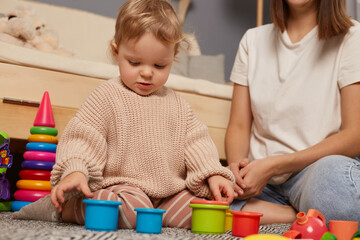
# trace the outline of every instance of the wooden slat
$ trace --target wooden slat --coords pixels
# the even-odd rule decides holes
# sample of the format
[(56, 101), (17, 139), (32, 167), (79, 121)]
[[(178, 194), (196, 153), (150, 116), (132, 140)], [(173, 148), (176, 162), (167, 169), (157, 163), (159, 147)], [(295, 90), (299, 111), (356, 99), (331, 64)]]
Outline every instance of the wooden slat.
[[(1, 98), (0, 109), (1, 114), (0, 121), (0, 130), (6, 132), (11, 138), (22, 139), (27, 139), (30, 134), (30, 128), (33, 127), (33, 123), (38, 109), (37, 107), (16, 105), (13, 104), (3, 103)], [(60, 136), (67, 123), (76, 113), (77, 109), (60, 107), (56, 106), (52, 106), (56, 127), (58, 130)]]
[(0, 98), (8, 97), (13, 98), (34, 101), (41, 101), (44, 91), (48, 91), (50, 96), (52, 105), (73, 108), (79, 108), (91, 91), (104, 81), (103, 79), (89, 77), (66, 73), (48, 70), (17, 65), (14, 64), (0, 63), (0, 83), (1, 89), (0, 94)]
[(226, 128), (229, 120), (231, 104), (231, 100), (215, 98), (201, 95), (183, 92), (177, 91), (180, 95), (184, 97), (191, 105), (193, 109), (196, 116), (209, 127), (222, 128)]
[(264, 4), (264, 0), (257, 0), (257, 15), (255, 16), (257, 16), (256, 20), (257, 18), (256, 26), (260, 26), (263, 25), (263, 12)]

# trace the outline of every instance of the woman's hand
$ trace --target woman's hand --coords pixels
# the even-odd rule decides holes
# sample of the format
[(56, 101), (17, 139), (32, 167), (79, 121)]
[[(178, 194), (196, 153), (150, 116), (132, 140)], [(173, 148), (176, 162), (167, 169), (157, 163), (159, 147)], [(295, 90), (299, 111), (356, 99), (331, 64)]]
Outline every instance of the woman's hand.
[(275, 159), (278, 156), (272, 156), (267, 158), (261, 159), (257, 159), (252, 161), (246, 166), (239, 170), (239, 177), (243, 179), (244, 185), (245, 183), (244, 193), (239, 195), (238, 199), (246, 199), (250, 198), (254, 196), (260, 195), (264, 188), (267, 184), (270, 179), (274, 176), (274, 168), (276, 168), (276, 165), (274, 165)]
[(240, 175), (240, 170), (249, 164), (249, 160), (246, 158), (237, 163), (230, 163), (228, 167), (233, 173), (235, 177), (236, 183), (235, 188), (235, 192), (239, 195), (245, 194), (244, 193), (244, 189), (246, 188), (246, 184), (245, 183), (242, 175)]
[(233, 182), (221, 176), (217, 175), (210, 177), (207, 180), (211, 191), (216, 201), (225, 201), (229, 203), (229, 204), (233, 201), (234, 197), (234, 195)]
[(73, 190), (76, 190), (83, 193), (85, 196), (90, 198), (94, 196), (93, 195), (90, 190), (88, 186), (86, 176), (81, 172), (73, 172), (60, 181), (51, 191), (51, 196), (50, 196), (52, 204), (54, 205), (56, 209), (60, 212), (62, 211), (62, 205), (64, 202), (64, 193), (69, 192)]

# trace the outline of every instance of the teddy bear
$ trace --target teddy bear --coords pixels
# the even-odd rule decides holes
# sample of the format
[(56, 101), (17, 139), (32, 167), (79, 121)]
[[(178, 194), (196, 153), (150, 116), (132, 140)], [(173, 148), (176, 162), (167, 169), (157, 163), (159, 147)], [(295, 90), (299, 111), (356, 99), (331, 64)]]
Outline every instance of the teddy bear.
[(19, 46), (35, 49), (45, 52), (52, 53), (64, 56), (73, 56), (73, 53), (65, 49), (59, 47), (59, 40), (57, 35), (54, 30), (49, 28), (45, 22), (35, 15), (34, 10), (30, 7), (23, 6), (19, 6), (8, 13), (7, 16), (0, 18), (0, 41), (1, 41)]

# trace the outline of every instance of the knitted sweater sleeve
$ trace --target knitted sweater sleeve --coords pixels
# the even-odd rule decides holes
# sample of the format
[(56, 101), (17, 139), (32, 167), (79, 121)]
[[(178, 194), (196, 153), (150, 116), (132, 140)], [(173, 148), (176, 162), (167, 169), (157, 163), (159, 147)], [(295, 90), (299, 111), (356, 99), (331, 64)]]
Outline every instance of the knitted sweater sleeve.
[(216, 175), (220, 175), (229, 180), (235, 183), (234, 177), (231, 171), (221, 165), (216, 147), (210, 136), (207, 126), (205, 125), (196, 118), (189, 104), (187, 104), (187, 131), (185, 147), (185, 159), (187, 171), (186, 185), (197, 197), (205, 197), (211, 199), (213, 197), (207, 182), (207, 178)]
[(95, 191), (101, 188), (103, 177), (103, 170), (105, 165), (107, 154), (107, 144), (106, 139), (107, 133), (107, 129), (110, 113), (108, 99), (109, 99), (103, 84), (93, 91), (76, 114), (74, 118), (69, 121), (60, 139), (57, 150), (56, 157), (56, 162), (51, 173), (51, 182), (52, 186), (56, 185), (58, 182), (71, 173), (76, 171), (84, 173), (87, 178), (90, 189)]

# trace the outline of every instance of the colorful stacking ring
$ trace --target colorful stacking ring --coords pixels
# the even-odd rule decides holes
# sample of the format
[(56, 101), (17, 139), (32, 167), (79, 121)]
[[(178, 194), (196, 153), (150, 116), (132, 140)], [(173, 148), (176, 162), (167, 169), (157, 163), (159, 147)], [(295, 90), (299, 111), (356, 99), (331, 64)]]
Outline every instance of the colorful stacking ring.
[(43, 134), (48, 135), (57, 136), (58, 132), (59, 131), (55, 128), (42, 126), (35, 126), (31, 128), (30, 131), (31, 134)]
[(57, 144), (58, 140), (57, 137), (51, 135), (37, 134), (33, 134), (29, 136), (28, 139), (29, 142), (43, 142)]
[(14, 211), (18, 211), (23, 207), (33, 202), (25, 201), (13, 201), (11, 204), (11, 210)]
[(51, 186), (50, 181), (32, 180), (27, 180), (21, 179), (16, 182), (16, 186), (18, 189), (27, 190), (38, 190), (47, 191), (51, 191)]
[(51, 172), (50, 171), (32, 170), (28, 169), (24, 169), (19, 172), (19, 176), (21, 179), (34, 180), (50, 181)]
[(23, 155), (24, 159), (26, 160), (43, 161), (48, 161), (55, 162), (56, 155), (57, 154), (52, 152), (38, 151), (26, 151)]
[(5, 202), (0, 202), (0, 211), (10, 211), (11, 209), (11, 205), (12, 201), (7, 201)]
[(26, 150), (31, 151), (39, 151), (52, 152), (56, 152), (57, 146), (56, 144), (40, 142), (30, 142), (26, 144)]
[(34, 202), (47, 195), (51, 193), (51, 191), (32, 190), (18, 190), (14, 192), (14, 197), (17, 201), (21, 201)]
[(40, 161), (24, 160), (21, 165), (22, 168), (29, 169), (46, 170), (52, 170), (52, 168), (55, 163), (56, 162)]

